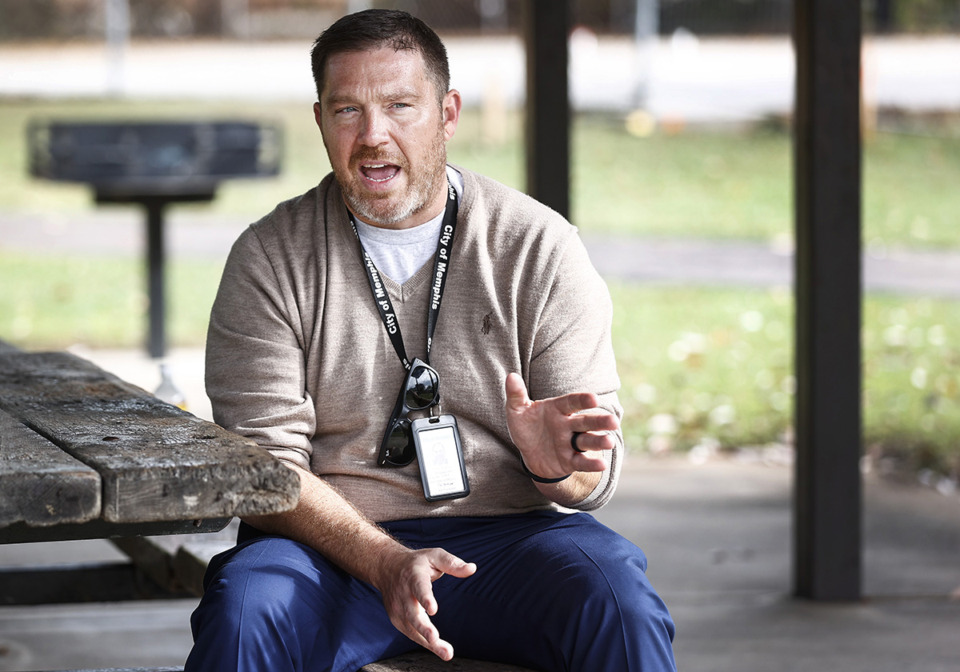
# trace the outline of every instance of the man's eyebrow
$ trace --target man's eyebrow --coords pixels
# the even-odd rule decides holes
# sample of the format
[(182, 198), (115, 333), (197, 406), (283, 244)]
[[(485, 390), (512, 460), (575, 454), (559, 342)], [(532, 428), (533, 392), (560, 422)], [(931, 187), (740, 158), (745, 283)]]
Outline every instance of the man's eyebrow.
[[(389, 91), (377, 97), (382, 101), (407, 100), (419, 100), (424, 98), (424, 94), (414, 88), (408, 87)], [(356, 102), (358, 97), (344, 93), (337, 93), (333, 92), (324, 99), (328, 105), (348, 104)]]
[(418, 90), (413, 88), (405, 88), (392, 92), (391, 94), (386, 96), (386, 98), (391, 100), (406, 99), (415, 99), (419, 100), (425, 96)]

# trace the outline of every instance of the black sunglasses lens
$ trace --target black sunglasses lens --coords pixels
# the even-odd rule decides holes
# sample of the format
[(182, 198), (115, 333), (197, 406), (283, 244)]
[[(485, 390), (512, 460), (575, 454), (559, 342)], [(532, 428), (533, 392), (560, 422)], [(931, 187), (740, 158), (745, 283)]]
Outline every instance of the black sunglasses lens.
[(399, 399), (387, 427), (378, 453), (378, 463), (382, 466), (405, 467), (415, 459), (415, 448), (410, 430), (411, 421), (406, 416), (411, 411), (423, 411), (439, 403), (439, 377), (436, 371), (416, 358), (414, 364), (405, 377)]
[(393, 426), (385, 442), (384, 459), (386, 463), (395, 466), (405, 466), (414, 460), (414, 450), (410, 440), (410, 436), (408, 431), (409, 423), (406, 419), (400, 419)]
[(421, 410), (433, 404), (438, 396), (439, 382), (437, 372), (425, 366), (416, 366), (411, 371), (407, 379), (405, 403), (412, 410)]

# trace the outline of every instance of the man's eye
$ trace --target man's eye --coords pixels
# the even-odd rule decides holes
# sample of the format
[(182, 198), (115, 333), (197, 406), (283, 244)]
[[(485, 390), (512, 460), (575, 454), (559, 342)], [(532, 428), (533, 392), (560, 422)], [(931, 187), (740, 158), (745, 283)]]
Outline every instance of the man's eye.
[(357, 108), (350, 106), (343, 107), (335, 109), (335, 114), (345, 114), (355, 112)]
[(410, 107), (410, 105), (406, 103), (399, 102), (391, 104), (394, 109), (406, 108)]

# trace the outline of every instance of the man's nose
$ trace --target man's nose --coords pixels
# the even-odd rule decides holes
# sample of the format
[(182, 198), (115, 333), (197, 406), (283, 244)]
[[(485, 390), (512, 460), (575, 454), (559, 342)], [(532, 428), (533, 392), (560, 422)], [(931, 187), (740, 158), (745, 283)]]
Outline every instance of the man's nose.
[(386, 143), (389, 139), (389, 131), (388, 129), (389, 121), (381, 111), (377, 110), (370, 110), (364, 114), (358, 140), (366, 146), (376, 147)]

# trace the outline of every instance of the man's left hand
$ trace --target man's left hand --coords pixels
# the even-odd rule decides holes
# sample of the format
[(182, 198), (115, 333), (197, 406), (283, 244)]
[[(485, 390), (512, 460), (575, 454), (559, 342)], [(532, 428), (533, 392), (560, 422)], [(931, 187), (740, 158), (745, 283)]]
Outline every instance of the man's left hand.
[[(522, 378), (517, 373), (510, 373), (505, 381), (506, 397), (506, 419), (511, 438), (520, 451), (524, 462), (528, 470), (543, 478), (560, 478), (575, 472), (600, 472), (606, 470), (606, 463), (599, 451), (612, 450), (616, 444), (615, 438), (608, 433), (619, 428), (619, 418), (600, 407), (597, 395), (589, 392), (571, 394), (535, 401), (530, 399)], [(576, 439), (576, 451), (571, 440), (575, 432), (579, 434)]]

